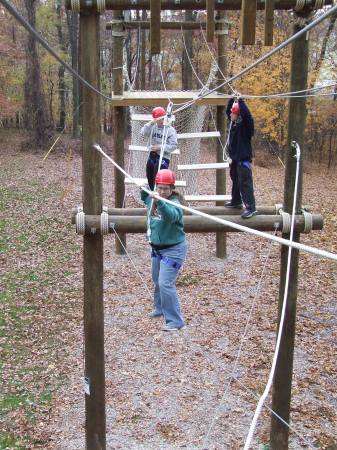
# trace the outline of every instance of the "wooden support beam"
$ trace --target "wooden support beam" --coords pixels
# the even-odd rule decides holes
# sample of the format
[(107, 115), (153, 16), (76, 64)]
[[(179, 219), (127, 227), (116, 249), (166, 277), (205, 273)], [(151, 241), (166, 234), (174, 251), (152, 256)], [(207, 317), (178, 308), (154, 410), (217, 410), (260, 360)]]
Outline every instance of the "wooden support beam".
[(160, 54), (161, 50), (161, 5), (160, 1), (156, 0), (150, 0), (150, 9), (151, 13), (150, 22), (150, 43), (151, 55)]
[(213, 169), (217, 170), (226, 168), (230, 167), (228, 162), (222, 162), (220, 163), (209, 163), (193, 164), (179, 165), (177, 166), (177, 170), (183, 170), (181, 171), (188, 170), (204, 170)]
[(242, 0), (241, 16), (240, 27), (240, 45), (255, 45), (256, 15), (257, 4), (256, 0)]
[(223, 203), (223, 202), (232, 200), (231, 199), (231, 195), (225, 195), (218, 194), (214, 195), (187, 195), (184, 197), (185, 201), (190, 202), (217, 202), (217, 204)]
[(210, 132), (198, 132), (182, 133), (178, 133), (177, 135), (177, 139), (186, 139), (205, 138), (209, 138), (220, 137), (220, 133), (217, 131), (214, 131)]
[[(160, 25), (161, 30), (195, 30), (206, 29), (206, 23), (204, 22), (184, 21), (186, 22), (176, 21), (174, 22), (162, 21)], [(150, 21), (140, 21), (134, 20), (136, 21), (124, 21), (123, 24), (125, 28), (130, 29), (150, 29)], [(111, 23), (107, 23), (106, 28), (107, 30), (111, 29), (112, 25)]]
[[(222, 215), (226, 216), (235, 215), (240, 215), (243, 209), (228, 208), (221, 206), (204, 206), (194, 208), (195, 210), (203, 212), (212, 215)], [(147, 211), (145, 207), (140, 208), (107, 208), (108, 215), (115, 216), (147, 216)], [(261, 215), (275, 215), (276, 211), (279, 207), (274, 206), (258, 205), (256, 208), (260, 216)], [(77, 213), (77, 209), (75, 207), (71, 212), (71, 223), (75, 225), (75, 217)], [(184, 216), (195, 215), (188, 211), (183, 211)], [(309, 212), (310, 208), (305, 205), (304, 209)]]
[[(113, 38), (113, 87), (115, 95), (121, 95), (123, 92), (123, 46), (124, 42), (123, 33), (123, 26), (120, 21), (121, 17), (121, 13), (117, 11), (114, 11), (113, 16), (115, 20), (114, 28), (115, 34)], [(114, 125), (113, 129), (114, 149), (114, 159), (123, 169), (125, 164), (124, 134), (125, 114), (125, 110), (124, 105), (113, 105), (113, 118)], [(123, 204), (125, 193), (124, 176), (118, 169), (114, 167), (114, 185), (115, 207), (121, 207)], [(115, 249), (117, 254), (125, 254), (126, 238), (125, 234), (115, 238)]]
[[(280, 348), (274, 375), (272, 394), (272, 410), (284, 420), (282, 421), (271, 413), (270, 445), (271, 450), (287, 450), (288, 446), (291, 403), (291, 392), (296, 321), (299, 251), (293, 248), (290, 260), (290, 271), (287, 296), (288, 295), (284, 321), (284, 327), (280, 344)], [(288, 151), (286, 157), (286, 164), (284, 186), (284, 210), (289, 213), (292, 211), (296, 171), (296, 161), (294, 149), (291, 144), (295, 140), (301, 147), (302, 151), (298, 187), (298, 194), (296, 204), (296, 211), (299, 212), (302, 198), (302, 190), (304, 147), (304, 135), (306, 116), (306, 97), (299, 98), (291, 97), (289, 101), (288, 114)], [(290, 91), (297, 91), (307, 89), (309, 51), (309, 41), (305, 34), (293, 42), (291, 49)], [(284, 295), (286, 287), (286, 278), (289, 247), (281, 246), (281, 264), (278, 308), (279, 312), (278, 323), (283, 305)], [(299, 230), (295, 230), (293, 237), (294, 242), (299, 242), (300, 238)], [(301, 27), (295, 23), (293, 27), (293, 35), (300, 31)], [(282, 234), (282, 238), (289, 239), (289, 234)]]
[[(130, 178), (125, 178), (124, 181), (125, 184), (134, 184), (139, 183), (143, 185), (146, 185), (147, 183), (147, 179), (145, 178), (133, 178), (133, 180), (129, 179)], [(175, 183), (175, 186), (180, 187), (186, 187), (186, 181), (180, 180), (182, 181), (177, 180)]]
[[(83, 240), (84, 311), (85, 380), (87, 388), (85, 398), (85, 414), (86, 448), (94, 450), (105, 450), (106, 446), (105, 391), (104, 344), (103, 276), (103, 240), (100, 234), (91, 235), (87, 234)], [(82, 85), (83, 92), (82, 111), (82, 156), (83, 192), (83, 209), (86, 214), (100, 214), (102, 207), (102, 166), (101, 155), (93, 150), (93, 145), (101, 141), (100, 111), (101, 99), (91, 90)], [(80, 57), (82, 76), (97, 89), (100, 89), (100, 61), (99, 38), (99, 15), (93, 14), (80, 14)]]
[[(227, 60), (226, 56), (227, 48), (227, 37), (224, 33), (227, 27), (226, 20), (226, 12), (220, 11), (218, 14), (219, 23), (217, 25), (218, 50), (218, 65), (219, 69), (218, 74), (218, 78), (221, 80), (226, 73), (227, 65)], [(217, 105), (217, 114), (216, 118), (217, 128), (220, 134), (220, 138), (217, 140), (216, 149), (216, 160), (218, 163), (222, 163), (224, 158), (224, 153), (223, 146), (225, 146), (227, 129), (226, 131), (226, 105)], [(227, 238), (226, 233), (217, 232), (216, 237), (216, 257), (223, 259), (227, 257)], [(226, 196), (226, 171), (216, 171), (216, 195), (221, 196)], [(225, 94), (225, 87), (224, 86), (218, 89), (219, 94)], [(217, 201), (216, 206), (223, 206), (224, 202)]]
[(206, 0), (207, 20), (207, 32), (206, 34), (207, 38), (207, 42), (213, 42), (214, 38), (215, 23), (214, 22), (214, 0)]
[(274, 4), (275, 0), (265, 0), (265, 12), (264, 19), (265, 17), (264, 38), (264, 45), (267, 46), (272, 46), (273, 44), (273, 38), (274, 16)]
[[(149, 148), (146, 146), (129, 145), (129, 149), (130, 151), (134, 151), (149, 152)], [(171, 155), (179, 155), (181, 150), (177, 149), (172, 152), (171, 151)]]
[[(264, 231), (275, 231), (276, 224), (281, 230), (283, 220), (281, 215), (257, 215), (248, 220), (240, 218), (241, 216), (228, 215), (224, 216), (217, 216), (222, 219), (254, 229)], [(124, 216), (109, 216), (108, 220), (110, 231), (113, 232), (113, 228), (118, 233), (146, 233), (147, 227), (147, 216), (134, 216), (130, 217)], [(199, 233), (223, 231), (230, 232), (239, 232), (229, 226), (223, 225), (206, 218), (192, 215), (184, 217), (184, 230), (188, 233)], [(85, 225), (86, 233), (90, 234), (93, 229), (100, 230), (100, 215), (87, 215), (85, 218)], [(313, 215), (313, 230), (321, 230), (323, 227), (323, 219), (321, 215)], [(304, 231), (304, 218), (302, 214), (295, 217), (295, 227), (298, 232)]]
[[(160, 2), (161, 10), (206, 10), (206, 0), (161, 0)], [(120, 10), (120, 11), (129, 9), (136, 10), (150, 10), (150, 0), (137, 0), (136, 2), (133, 0), (106, 0), (105, 6), (107, 10)], [(229, 10), (241, 10), (241, 0), (215, 0), (215, 9), (220, 11)], [(288, 10), (294, 8), (297, 0), (278, 0), (275, 5), (275, 9), (280, 10)], [(85, 11), (95, 13), (97, 9), (96, 6), (96, 2), (81, 2), (81, 11), (85, 9)], [(247, 0), (250, 1), (256, 2), (258, 10), (265, 10), (265, 0)], [(71, 0), (65, 0), (66, 8), (68, 9), (72, 9)], [(313, 6), (316, 0), (306, 0), (306, 5)], [(325, 0), (325, 5), (331, 5), (334, 0)]]
[(170, 100), (174, 103), (184, 103), (195, 99), (197, 105), (208, 105), (215, 106), (220, 105), (227, 106), (228, 98), (215, 92), (199, 99), (198, 98), (199, 91), (126, 91), (119, 95), (112, 95), (111, 105), (114, 106), (162, 106), (166, 108)]

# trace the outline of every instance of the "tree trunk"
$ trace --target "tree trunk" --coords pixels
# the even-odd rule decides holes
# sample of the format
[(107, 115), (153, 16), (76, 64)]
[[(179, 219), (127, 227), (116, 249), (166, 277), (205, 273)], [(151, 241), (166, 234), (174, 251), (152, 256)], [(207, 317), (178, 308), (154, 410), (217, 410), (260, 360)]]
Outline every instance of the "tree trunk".
[[(78, 56), (79, 54), (79, 21), (78, 14), (74, 12), (67, 10), (67, 21), (69, 33), (70, 49), (71, 53), (72, 67), (75, 71), (79, 72)], [(81, 104), (80, 95), (79, 82), (77, 78), (73, 76), (73, 102), (72, 109), (73, 115), (72, 138), (79, 138), (80, 134), (80, 129), (79, 125), (80, 119), (80, 102)]]
[[(59, 122), (57, 125), (57, 131), (62, 131), (65, 127), (66, 110), (65, 93), (66, 86), (65, 83), (65, 69), (63, 65), (59, 65), (58, 76), (59, 98)], [(58, 24), (56, 26), (58, 35), (59, 47), (62, 52), (65, 52), (65, 45), (63, 32), (62, 27), (62, 23), (61, 8), (60, 3), (57, 7)]]
[[(24, 88), (24, 124), (27, 129), (33, 132), (30, 144), (37, 147), (44, 147), (50, 137), (51, 127), (50, 119), (44, 94), (43, 92), (39, 58), (37, 50), (36, 39), (28, 32), (25, 48), (26, 54), (26, 70)], [(36, 0), (24, 0), (28, 22), (32, 27), (36, 28)]]

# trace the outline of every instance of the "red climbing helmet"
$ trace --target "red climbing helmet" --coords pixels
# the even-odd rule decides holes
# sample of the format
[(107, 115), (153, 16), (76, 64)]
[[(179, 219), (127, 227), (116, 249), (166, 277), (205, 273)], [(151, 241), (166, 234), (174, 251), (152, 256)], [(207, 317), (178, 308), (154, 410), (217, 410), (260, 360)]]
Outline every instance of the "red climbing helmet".
[(240, 114), (240, 109), (239, 104), (238, 102), (234, 102), (231, 108), (231, 113), (238, 115)]
[(174, 185), (176, 180), (175, 177), (174, 173), (171, 170), (167, 169), (162, 169), (157, 172), (157, 174), (155, 178), (155, 183), (157, 184)]
[(155, 107), (152, 111), (152, 117), (155, 119), (159, 119), (157, 118), (164, 117), (166, 114), (166, 112), (164, 108), (162, 107)]

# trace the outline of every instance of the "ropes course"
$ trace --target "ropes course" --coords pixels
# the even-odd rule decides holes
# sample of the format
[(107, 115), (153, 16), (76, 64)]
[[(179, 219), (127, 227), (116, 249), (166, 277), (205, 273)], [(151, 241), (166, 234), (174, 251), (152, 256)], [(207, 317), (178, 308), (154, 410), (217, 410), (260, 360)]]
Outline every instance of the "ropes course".
[[(102, 328), (102, 315), (96, 305), (102, 306), (102, 294), (96, 286), (102, 279), (102, 242), (103, 236), (113, 233), (130, 260), (141, 281), (142, 277), (128, 252), (122, 236), (119, 232), (119, 217), (115, 216), (112, 223), (107, 207), (101, 208), (102, 201), (100, 192), (94, 197), (100, 190), (101, 176), (94, 178), (99, 172), (102, 156), (115, 167), (118, 180), (123, 175), (126, 181), (151, 196), (152, 192), (145, 188), (141, 180), (151, 144), (149, 140), (140, 138), (140, 132), (142, 119), (132, 120), (132, 129), (128, 171), (124, 170), (124, 166), (104, 152), (94, 136), (83, 143), (84, 152), (84, 197), (88, 196), (83, 203), (86, 207), (78, 209), (75, 219), (77, 233), (84, 236), (84, 246), (91, 244), (90, 251), (84, 251), (85, 278), (90, 273), (90, 286), (85, 294), (85, 301), (89, 311), (94, 316), (89, 318), (95, 326), (95, 335), (90, 329), (86, 337), (87, 348), (84, 356), (90, 355), (85, 365), (86, 400), (89, 405), (95, 404), (96, 408), (88, 407), (88, 414), (93, 420), (87, 420), (89, 429), (88, 436), (93, 435), (101, 448), (105, 449), (105, 431), (94, 414), (105, 404), (104, 396), (97, 386), (104, 386), (104, 357), (97, 362), (91, 355), (102, 352), (101, 341), (98, 346), (95, 339)], [(315, 10), (324, 7), (324, 0), (316, 0), (309, 14), (301, 16), (306, 6), (306, 0), (296, 0), (296, 26), (303, 27), (280, 44), (233, 76), (226, 79), (221, 70), (206, 39), (200, 23), (201, 33), (213, 61), (211, 65), (207, 81), (203, 83), (194, 67), (187, 49), (182, 28), (181, 33), (185, 52), (192, 70), (201, 87), (188, 101), (179, 101), (167, 90), (162, 64), (162, 57), (158, 56), (154, 60), (160, 72), (160, 77), (168, 103), (160, 148), (159, 165), (160, 168), (168, 135), (168, 128), (175, 115), (175, 127), (180, 135), (179, 148), (182, 164), (192, 166), (195, 161), (199, 161), (200, 141), (203, 136), (202, 131), (209, 105), (200, 105), (200, 100), (228, 85), (233, 94), (216, 93), (219, 99), (242, 96), (246, 98), (261, 99), (288, 98), (292, 101), (301, 98), (336, 95), (325, 90), (336, 87), (337, 81), (331, 81), (325, 85), (306, 89), (295, 89), (289, 92), (254, 95), (242, 95), (229, 84), (240, 78), (251, 70), (303, 36), (328, 17), (337, 12), (337, 4), (310, 22)], [(286, 313), (291, 275), (290, 271), (293, 255), (293, 249), (304, 251), (319, 257), (337, 261), (337, 254), (297, 242), (300, 232), (308, 233), (313, 229), (321, 229), (319, 224), (315, 226), (315, 217), (307, 211), (302, 211), (301, 222), (296, 214), (300, 173), (300, 150), (298, 142), (291, 140), (292, 146), (296, 148), (296, 177), (291, 201), (292, 209), (280, 206), (277, 211), (280, 221), (273, 224), (273, 234), (242, 225), (234, 220), (206, 213), (201, 210), (178, 204), (166, 198), (158, 197), (161, 201), (192, 215), (190, 219), (206, 219), (206, 223), (213, 222), (229, 229), (247, 233), (279, 244), (288, 248), (284, 293), (275, 349), (271, 369), (264, 392), (259, 399), (247, 436), (244, 449), (249, 450), (255, 432), (256, 424), (273, 381), (280, 350), (284, 323), (286, 319)], [(92, 85), (93, 80), (80, 75), (64, 62), (40, 35), (28, 23), (7, 0), (0, 0), (1, 4), (31, 33), (46, 50), (88, 89), (112, 104), (117, 109), (114, 96), (108, 96)], [(206, 446), (221, 406), (226, 400), (232, 381), (242, 384), (236, 375), (237, 368), (250, 322), (267, 264), (270, 252), (270, 246), (249, 312), (236, 357), (224, 391), (204, 437), (202, 448)], [(139, 25), (136, 64), (132, 82), (129, 79), (124, 62), (112, 68), (119, 73), (124, 72), (129, 90), (133, 90), (139, 67), (140, 55), (140, 27)], [(184, 194), (196, 194), (198, 190), (197, 178), (194, 171), (182, 171), (182, 181)], [(216, 128), (215, 120), (212, 114), (215, 136), (219, 139), (223, 162), (228, 162), (226, 151), (228, 140), (224, 146)], [(135, 105), (130, 108), (132, 116), (149, 114), (149, 107)], [(109, 1), (99, 0), (96, 6), (98, 14), (104, 12), (109, 6)], [(77, 0), (70, 0), (73, 11), (81, 12), (81, 3)], [(83, 107), (87, 112), (100, 109), (93, 108), (89, 101), (83, 100)], [(272, 413), (288, 428), (293, 429), (274, 409)], [(120, 38), (125, 35), (124, 31), (112, 31), (112, 36)], [(208, 26), (214, 18), (210, 17), (210, 2), (207, 2)], [(220, 73), (223, 80), (215, 86), (216, 71)], [(173, 158), (171, 167), (174, 171), (179, 170), (177, 162)], [(306, 438), (294, 430), (304, 442), (308, 445)], [(146, 219), (148, 224), (152, 208), (151, 206)], [(277, 237), (277, 231), (282, 231), (284, 237)], [(133, 232), (127, 224), (125, 232)], [(147, 287), (147, 293), (151, 299), (152, 294)], [(47, 153), (46, 158), (56, 143), (56, 141)], [(124, 192), (123, 207), (127, 196)], [(152, 2), (151, 13), (155, 12)], [(92, 391), (90, 382), (95, 387)]]

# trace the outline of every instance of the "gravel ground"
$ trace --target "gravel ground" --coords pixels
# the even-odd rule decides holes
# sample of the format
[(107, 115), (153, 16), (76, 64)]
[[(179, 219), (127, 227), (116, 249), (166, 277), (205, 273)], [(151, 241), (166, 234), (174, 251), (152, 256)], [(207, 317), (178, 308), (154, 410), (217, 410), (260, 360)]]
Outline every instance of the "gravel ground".
[[(243, 446), (258, 399), (264, 388), (270, 368), (275, 340), (278, 295), (279, 249), (277, 245), (240, 233), (230, 233), (228, 237), (228, 257), (224, 261), (215, 258), (215, 236), (211, 234), (188, 235), (189, 254), (178, 281), (178, 288), (187, 327), (176, 333), (161, 332), (161, 320), (147, 318), (151, 305), (150, 260), (148, 246), (143, 235), (130, 235), (127, 239), (128, 256), (115, 256), (113, 235), (105, 238), (104, 281), (106, 382), (107, 449), (239, 449)], [(337, 422), (337, 391), (335, 363), (337, 329), (336, 310), (337, 289), (335, 264), (309, 255), (301, 255), (294, 373), (290, 448), (336, 448)], [(46, 435), (50, 436), (46, 449), (66, 450), (85, 449), (82, 334), (82, 324), (78, 319), (71, 334), (66, 335), (68, 372), (55, 400), (48, 422), (44, 424)], [(26, 172), (40, 181), (45, 177), (59, 182), (61, 196), (51, 207), (66, 227), (69, 222), (69, 210), (81, 201), (80, 158), (74, 153), (73, 157), (50, 155), (47, 166), (39, 167), (40, 156), (22, 153), (18, 156), (24, 159)], [(336, 198), (336, 171), (307, 166), (304, 181), (304, 203), (313, 206), (316, 212), (322, 212), (326, 219), (325, 230), (304, 236), (302, 242), (336, 252), (336, 216), (334, 210)], [(275, 163), (269, 167), (256, 166), (254, 170), (257, 204), (274, 204), (282, 199), (283, 169)], [(270, 411), (265, 407), (259, 420), (252, 448), (262, 448), (269, 440)], [(105, 204), (112, 205), (112, 168), (104, 161)], [(214, 180), (208, 173), (200, 180), (205, 194), (214, 191)], [(74, 282), (79, 293), (82, 271), (79, 263)], [(82, 244), (72, 228), (69, 233), (69, 240)], [(211, 151), (204, 150), (204, 161), (211, 161)], [(135, 206), (137, 202), (128, 197), (127, 206)], [(77, 304), (79, 315), (82, 303), (78, 300)], [(269, 397), (265, 405), (271, 406)], [(241, 342), (242, 348), (237, 360)]]

